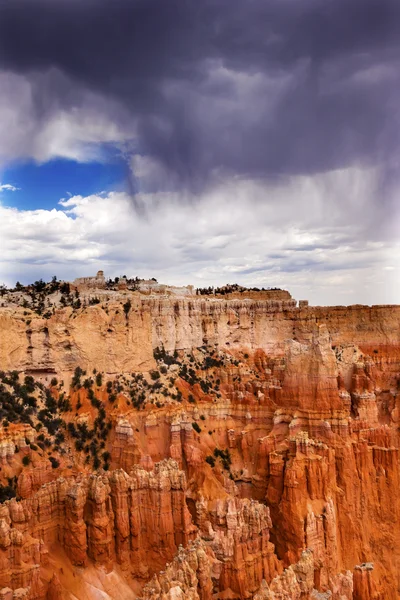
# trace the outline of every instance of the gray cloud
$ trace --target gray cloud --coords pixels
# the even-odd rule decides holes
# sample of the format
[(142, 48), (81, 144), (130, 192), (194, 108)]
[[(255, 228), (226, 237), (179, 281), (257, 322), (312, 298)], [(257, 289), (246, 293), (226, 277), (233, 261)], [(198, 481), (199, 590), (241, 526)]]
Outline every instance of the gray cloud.
[(168, 0), (57, 0), (0, 0), (0, 68), (29, 78), (34, 101), (33, 119), (40, 125), (61, 109), (69, 110), (83, 105), (88, 93), (101, 100), (94, 107), (120, 128), (134, 131), (127, 153), (151, 156), (153, 163), (150, 179), (130, 182), (132, 191), (153, 185), (198, 191), (212, 179), (228, 176), (275, 179), (301, 174), (310, 174), (362, 164), (382, 168), (381, 191), (390, 208), (393, 182), (397, 180), (399, 86), (396, 78), (400, 57), (400, 6), (397, 0), (253, 0), (247, 3), (240, 0)]

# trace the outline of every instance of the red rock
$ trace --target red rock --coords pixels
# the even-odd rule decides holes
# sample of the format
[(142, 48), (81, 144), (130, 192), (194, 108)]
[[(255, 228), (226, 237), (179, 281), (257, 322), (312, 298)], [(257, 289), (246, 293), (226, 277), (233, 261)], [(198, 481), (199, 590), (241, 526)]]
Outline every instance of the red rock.
[[(400, 524), (399, 473), (400, 371), (400, 307), (296, 307), (291, 297), (215, 299), (191, 298), (175, 300), (132, 295), (132, 308), (127, 319), (117, 308), (106, 312), (99, 306), (73, 314), (70, 308), (58, 311), (49, 320), (33, 319), (28, 344), (21, 310), (0, 309), (0, 369), (50, 370), (68, 381), (75, 366), (117, 373), (154, 368), (154, 347), (204, 354), (202, 345), (215, 346), (231, 359), (209, 369), (218, 383), (219, 394), (179, 379), (179, 367), (170, 370), (182, 395), (182, 403), (169, 401), (159, 409), (156, 403), (137, 411), (121, 397), (118, 410), (108, 403), (105, 389), (100, 392), (113, 428), (106, 446), (111, 455), (110, 472), (91, 475), (75, 452), (73, 441), (67, 439), (70, 476), (60, 479), (60, 471), (35, 454), (32, 466), (21, 468), (21, 456), (31, 451), (24, 437), (34, 443), (35, 429), (17, 424), (0, 429), (1, 482), (17, 475), (19, 498), (0, 505), (0, 598), (59, 599), (64, 594), (60, 581), (49, 577), (53, 549), (65, 553), (73, 565), (106, 573), (118, 568), (132, 585), (145, 584), (142, 596), (145, 600), (199, 599), (314, 600), (397, 600), (398, 588)], [(217, 448), (230, 450), (231, 463), (228, 471), (218, 459), (214, 468), (204, 460)], [(79, 391), (71, 398), (74, 409), (65, 419), (92, 418), (93, 407), (85, 406), (74, 416)]]

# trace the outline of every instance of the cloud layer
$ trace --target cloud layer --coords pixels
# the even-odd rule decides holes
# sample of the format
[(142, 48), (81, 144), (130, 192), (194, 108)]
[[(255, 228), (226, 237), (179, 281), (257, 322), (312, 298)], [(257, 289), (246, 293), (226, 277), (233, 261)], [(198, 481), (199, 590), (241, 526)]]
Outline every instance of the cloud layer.
[(17, 269), (22, 275), (59, 272), (62, 277), (104, 266), (113, 276), (123, 271), (194, 284), (223, 283), (234, 280), (250, 284), (291, 286), (295, 295), (309, 296), (314, 302), (394, 302), (398, 276), (399, 201), (400, 5), (397, 0), (167, 0), (0, 0), (0, 166), (29, 157), (42, 163), (58, 156), (81, 162), (102, 159), (103, 144), (114, 146), (129, 167), (126, 194), (72, 198), (53, 211), (19, 211), (1, 207), (1, 274), (8, 282)]
[[(77, 196), (60, 201), (59, 209), (28, 211), (0, 207), (0, 237), (1, 243), (0, 278), (12, 285), (18, 279), (26, 282), (41, 276), (50, 278), (54, 274), (65, 279), (91, 274), (102, 268), (108, 276), (122, 275), (156, 277), (163, 282), (201, 286), (236, 282), (248, 285), (287, 287), (296, 298), (307, 298), (315, 304), (394, 303), (399, 295), (400, 244), (397, 237), (367, 237), (357, 212), (345, 214), (328, 201), (330, 188), (347, 190), (351, 181), (367, 201), (375, 174), (358, 170), (337, 172), (333, 183), (331, 174), (318, 179), (303, 176), (292, 179), (291, 185), (265, 187), (257, 182), (232, 180), (214, 188), (195, 203), (183, 203), (173, 194), (160, 193), (141, 196), (141, 202), (149, 208), (147, 218), (140, 217), (134, 209), (129, 196), (124, 193), (114, 193), (83, 197)], [(365, 207), (359, 205), (359, 215)], [(325, 188), (327, 196), (320, 194)]]
[[(398, 151), (399, 129), (397, 108), (400, 98), (397, 74), (400, 57), (400, 6), (397, 0), (251, 0), (205, 0), (200, 3), (193, 0), (82, 0), (18, 0), (0, 3), (0, 69), (21, 75), (29, 82), (28, 112), (32, 123), (32, 151), (38, 158), (63, 153), (70, 157), (73, 140), (54, 142), (54, 135), (74, 121), (76, 130), (68, 134), (79, 142), (101, 139), (119, 141), (130, 136), (132, 152), (150, 156), (164, 173), (170, 173), (169, 183), (197, 190), (212, 178), (224, 174), (266, 178), (315, 173), (362, 164), (377, 164), (387, 172)], [(12, 127), (3, 139), (9, 148), (25, 146)], [(12, 85), (1, 92), (11, 106), (22, 96)]]

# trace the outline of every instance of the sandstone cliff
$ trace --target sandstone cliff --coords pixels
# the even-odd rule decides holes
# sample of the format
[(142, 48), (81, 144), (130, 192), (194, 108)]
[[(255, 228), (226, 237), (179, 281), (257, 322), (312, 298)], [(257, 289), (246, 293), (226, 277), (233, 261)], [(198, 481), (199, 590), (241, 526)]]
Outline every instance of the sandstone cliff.
[[(21, 371), (20, 385), (10, 376), (5, 378), (3, 399), (11, 420), (0, 427), (1, 482), (6, 495), (13, 498), (0, 506), (0, 583), (2, 598), (91, 597), (71, 580), (76, 574), (106, 573), (125, 585), (124, 595), (146, 599), (279, 599), (400, 599), (400, 554), (399, 453), (400, 307), (296, 307), (293, 300), (141, 298), (134, 294), (127, 314), (117, 302), (77, 310), (59, 309), (47, 320), (9, 308), (0, 309), (0, 371)], [(21, 382), (24, 375), (33, 375), (43, 386), (29, 396)], [(101, 575), (104, 597), (119, 597)], [(80, 378), (75, 374), (72, 389), (69, 384), (77, 366), (88, 373)], [(22, 400), (14, 407), (12, 397), (19, 392)], [(27, 398), (33, 410), (22, 408)]]

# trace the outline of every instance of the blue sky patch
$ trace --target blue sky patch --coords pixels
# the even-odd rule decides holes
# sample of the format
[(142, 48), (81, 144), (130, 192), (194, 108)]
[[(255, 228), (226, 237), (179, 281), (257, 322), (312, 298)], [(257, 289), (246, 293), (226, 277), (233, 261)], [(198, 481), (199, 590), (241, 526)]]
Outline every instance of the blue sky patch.
[(127, 165), (124, 159), (114, 156), (109, 162), (78, 163), (72, 160), (56, 159), (39, 165), (33, 161), (15, 164), (3, 171), (2, 178), (2, 183), (10, 184), (20, 189), (14, 192), (4, 190), (1, 194), (1, 201), (3, 205), (23, 210), (50, 209), (57, 207), (60, 199), (75, 195), (85, 196), (103, 191), (116, 191), (125, 189), (127, 177)]

